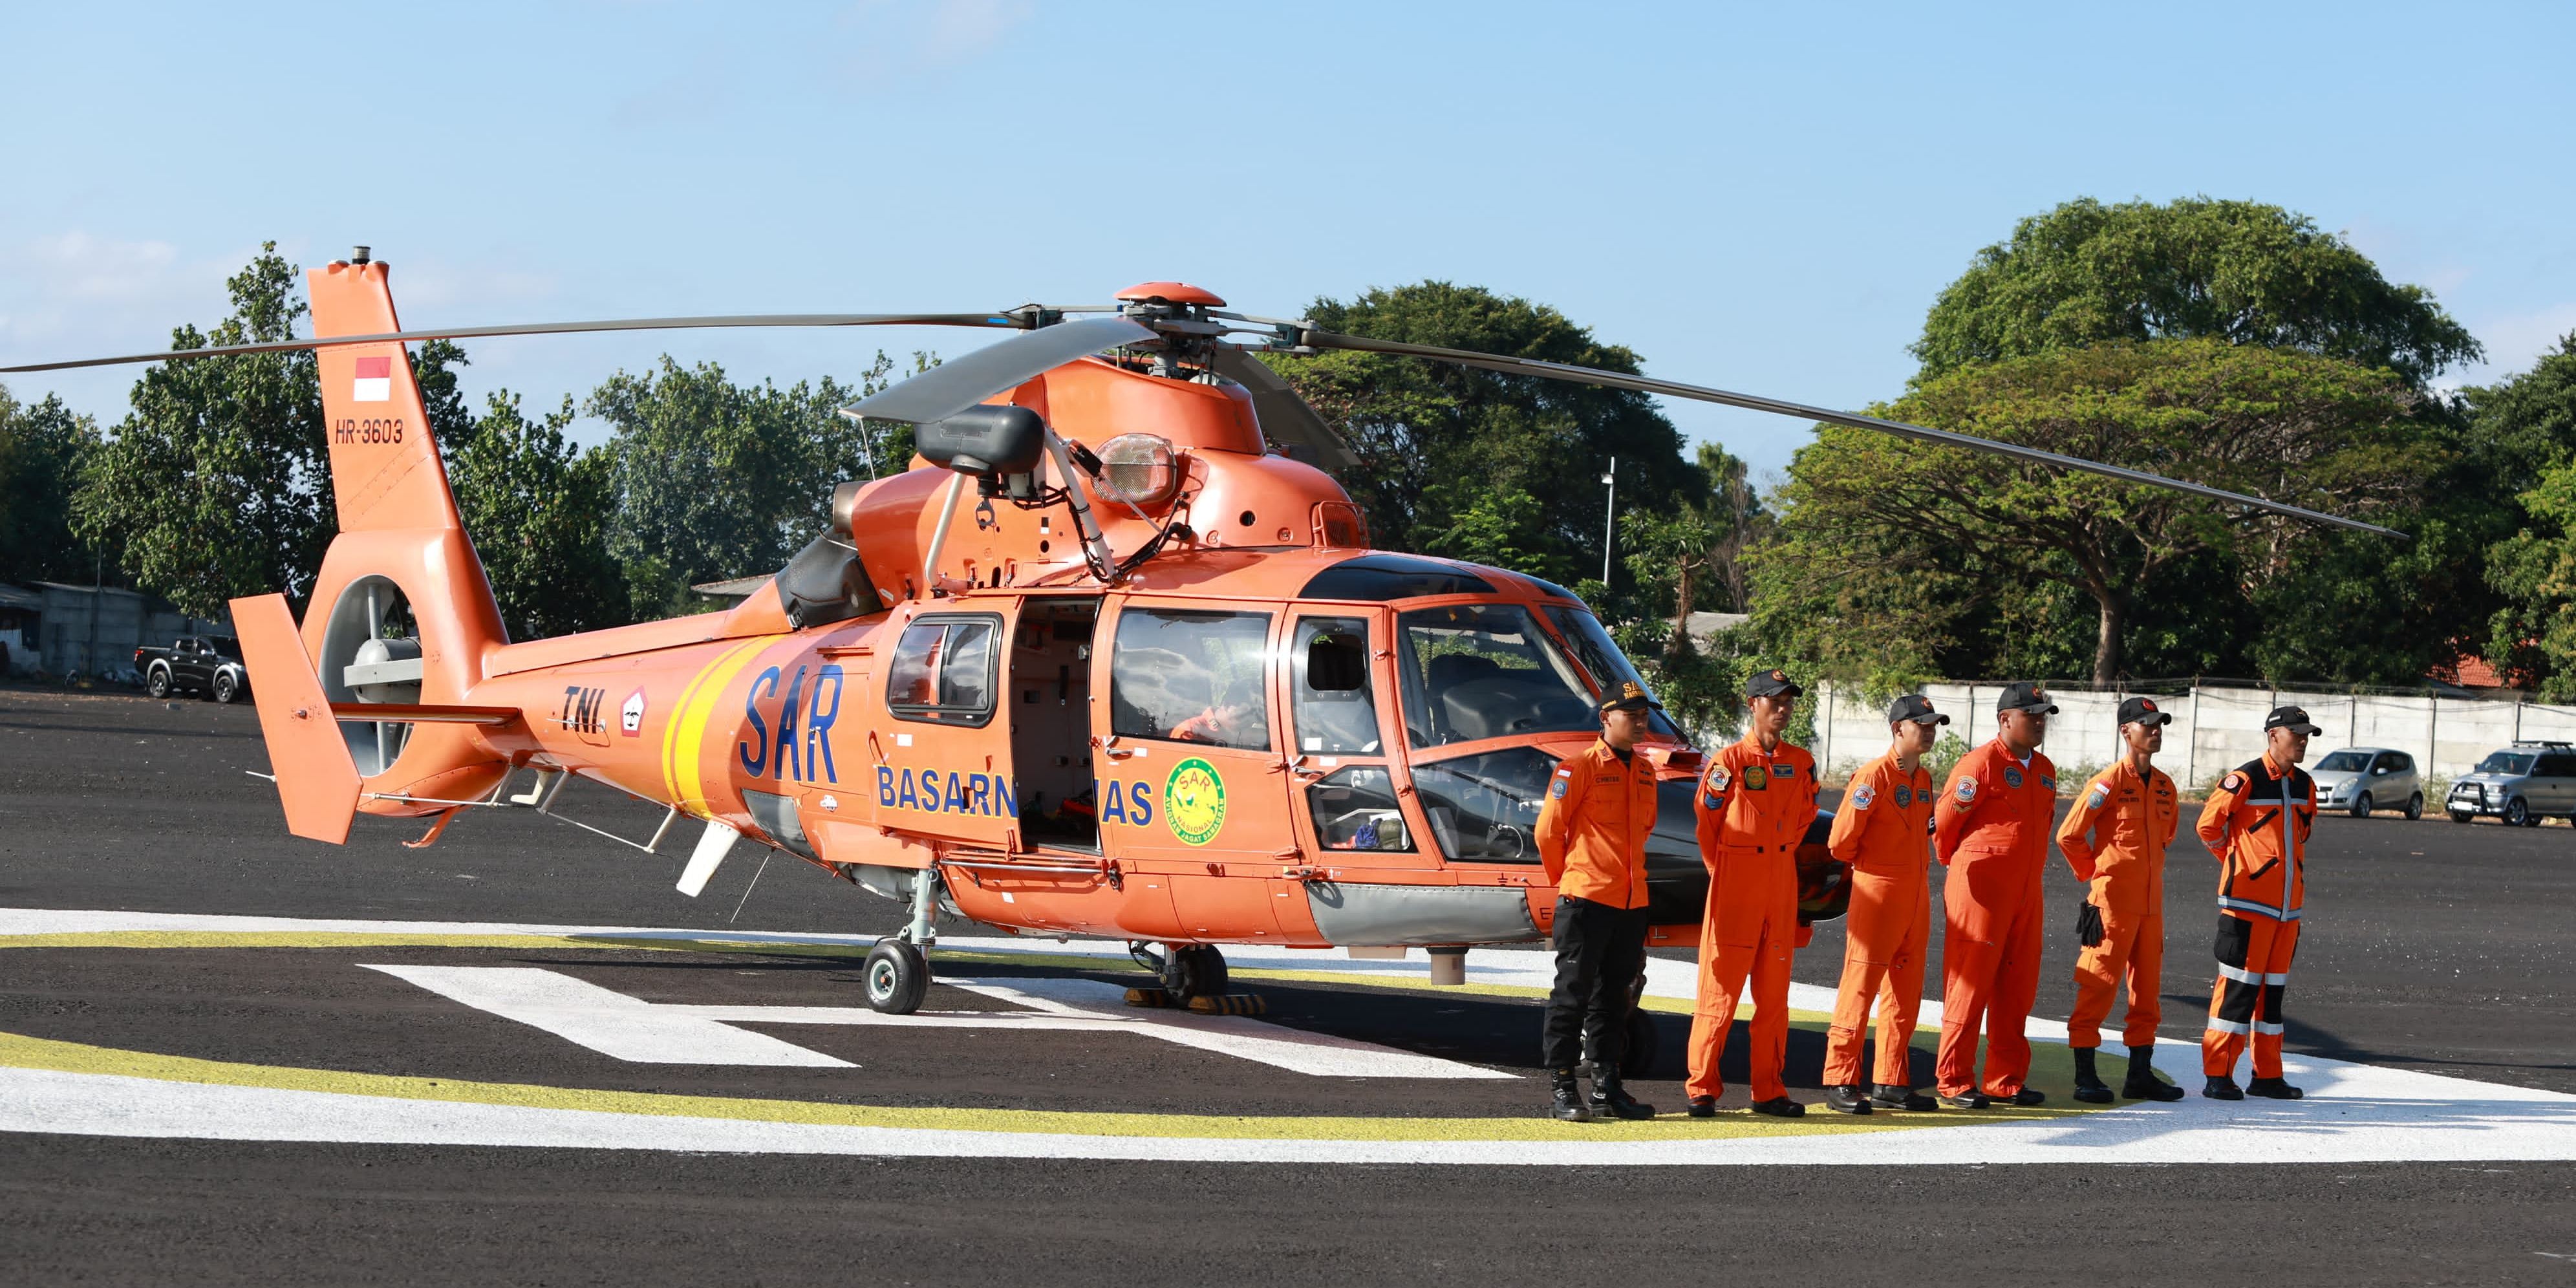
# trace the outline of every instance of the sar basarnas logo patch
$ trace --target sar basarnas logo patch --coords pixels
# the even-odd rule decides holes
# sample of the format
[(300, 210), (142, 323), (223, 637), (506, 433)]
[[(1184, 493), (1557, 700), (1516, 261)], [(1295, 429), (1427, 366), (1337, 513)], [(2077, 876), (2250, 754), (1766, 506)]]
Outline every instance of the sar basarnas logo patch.
[(1165, 786), (1164, 817), (1171, 834), (1187, 845), (1203, 846), (1212, 842), (1221, 831), (1227, 815), (1226, 791), (1222, 778), (1214, 766), (1202, 758), (1190, 757), (1175, 765)]

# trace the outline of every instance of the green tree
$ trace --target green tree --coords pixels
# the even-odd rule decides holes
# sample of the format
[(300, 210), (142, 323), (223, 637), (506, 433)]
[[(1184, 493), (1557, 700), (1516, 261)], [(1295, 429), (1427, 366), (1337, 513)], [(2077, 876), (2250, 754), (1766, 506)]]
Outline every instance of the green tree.
[[(135, 583), (198, 617), (218, 617), (231, 597), (266, 592), (305, 593), (335, 527), (321, 405), (312, 354), (299, 352), (203, 359), (148, 368), (130, 395), (131, 412), (93, 456), (73, 503), (73, 528), (82, 539), (106, 553)], [(186, 325), (174, 330), (173, 349), (286, 340), (306, 307), (294, 294), (299, 271), (277, 254), (272, 242), (228, 284), (234, 313), (207, 333)]]
[(835, 484), (870, 475), (864, 434), (837, 410), (869, 393), (892, 367), (881, 355), (860, 388), (828, 378), (782, 390), (770, 382), (738, 387), (712, 362), (685, 369), (665, 356), (657, 371), (639, 376), (620, 372), (592, 393), (586, 409), (611, 423), (616, 503), (608, 547), (625, 567), (632, 613), (639, 618), (697, 612), (709, 606), (689, 593), (694, 583), (773, 572), (825, 525)]
[(569, 397), (556, 412), (531, 421), (521, 410), (519, 396), (503, 391), (490, 395), (485, 412), (454, 461), (452, 483), (466, 530), (474, 542), (512, 638), (524, 640), (624, 624), (632, 618), (624, 570), (608, 548), (608, 531), (615, 514), (615, 459), (606, 447), (578, 450), (564, 433), (577, 414)]
[(21, 405), (0, 385), (0, 581), (89, 578), (95, 570), (91, 555), (72, 534), (70, 501), (84, 465), (100, 443), (95, 421), (71, 411), (54, 395), (32, 405)]
[[(1780, 537), (1762, 563), (1783, 588), (1847, 611), (1801, 625), (1814, 655), (1868, 648), (1906, 629), (1951, 637), (1957, 622), (1938, 595), (1964, 582), (2014, 596), (2006, 608), (2064, 621), (2066, 598), (2051, 612), (2027, 596), (2052, 585), (2090, 601), (2096, 622), (2089, 671), (2098, 684), (2124, 674), (2124, 644), (2138, 592), (2181, 561), (2213, 552), (2227, 556), (2249, 589), (2292, 575), (2320, 546), (2314, 526), (2265, 516), (2235, 516), (2189, 495), (1835, 426), (1819, 426), (1817, 440), (1793, 459)], [(1887, 415), (2348, 514), (2378, 515), (2409, 509), (2445, 458), (2440, 426), (2417, 417), (2421, 400), (2387, 375), (2311, 354), (2195, 339), (2112, 344), (1972, 367), (1923, 382)], [(1899, 664), (1924, 665), (1935, 660), (1919, 638)]]
[(2199, 338), (2308, 351), (2393, 370), (2418, 388), (2446, 366), (2479, 357), (2481, 346), (2419, 287), (2388, 283), (2370, 259), (2305, 216), (2258, 202), (2193, 197), (2161, 205), (2140, 201), (2108, 206), (2086, 197), (2020, 221), (2009, 240), (1980, 251), (1968, 271), (1941, 293), (1914, 348), (1926, 380), (1969, 365), (2123, 340)]
[(2520, 519), (2514, 531), (2489, 547), (2486, 581), (2504, 600), (2490, 619), (2484, 656), (2510, 674), (2537, 679), (2541, 695), (2554, 702), (2576, 697), (2576, 332), (2569, 333), (2528, 372), (2498, 384), (2464, 391), (2478, 447), (2479, 464), (2498, 487), (2519, 487)]
[[(1607, 502), (1598, 475), (1617, 457), (1622, 506), (1661, 507), (1693, 483), (1677, 432), (1645, 395), (1376, 354), (1338, 351), (1309, 356), (1264, 356), (1351, 445), (1363, 466), (1343, 483), (1368, 516), (1376, 545), (1397, 550), (1471, 549), (1475, 540), (1502, 539), (1517, 558), (1558, 571), (1598, 560)], [(1479, 288), (1434, 281), (1399, 288), (1371, 290), (1350, 302), (1317, 299), (1308, 314), (1324, 330), (1635, 372), (1640, 359), (1628, 349), (1606, 345), (1553, 309)], [(1517, 495), (1536, 505), (1527, 522)]]

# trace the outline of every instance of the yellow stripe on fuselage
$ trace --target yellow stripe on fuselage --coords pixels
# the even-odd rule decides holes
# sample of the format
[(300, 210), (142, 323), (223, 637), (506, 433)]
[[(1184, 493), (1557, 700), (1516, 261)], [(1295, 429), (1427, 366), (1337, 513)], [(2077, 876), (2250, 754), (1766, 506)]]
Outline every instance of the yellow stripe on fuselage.
[(698, 673), (683, 691), (666, 728), (663, 756), (666, 786), (672, 804), (695, 817), (710, 818), (702, 765), (705, 732), (715, 704), (733, 677), (778, 637), (765, 637), (748, 640), (724, 652)]

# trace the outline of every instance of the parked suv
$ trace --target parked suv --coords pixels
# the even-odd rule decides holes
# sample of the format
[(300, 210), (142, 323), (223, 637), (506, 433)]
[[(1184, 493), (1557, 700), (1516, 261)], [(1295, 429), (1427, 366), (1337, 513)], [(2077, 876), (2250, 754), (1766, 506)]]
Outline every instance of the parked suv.
[(2576, 747), (2567, 742), (2519, 741), (2507, 748), (2491, 752), (2471, 773), (2455, 781), (2444, 808), (2454, 823), (2466, 823), (2480, 815), (2494, 815), (2510, 826), (2536, 827), (2546, 815), (2570, 816), (2576, 822)]
[(2410, 754), (2392, 749), (2363, 747), (2332, 751), (2316, 763), (2312, 771), (2320, 809), (2343, 809), (2358, 819), (2380, 809), (2402, 809), (2408, 819), (2420, 819), (2424, 806), (2422, 783)]

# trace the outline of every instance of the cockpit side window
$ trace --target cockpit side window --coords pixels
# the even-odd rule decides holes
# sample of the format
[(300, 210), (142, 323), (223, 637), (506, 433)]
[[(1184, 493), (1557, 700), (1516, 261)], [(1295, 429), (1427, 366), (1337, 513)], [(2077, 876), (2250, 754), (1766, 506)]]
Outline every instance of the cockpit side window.
[(1381, 744), (1369, 664), (1368, 623), (1364, 618), (1300, 618), (1292, 639), (1292, 714), (1297, 753), (1330, 755), (1375, 755)]
[(1596, 726), (1595, 704), (1573, 667), (1523, 606), (1512, 604), (1458, 604), (1403, 613), (1399, 656), (1408, 739), (1416, 748), (1534, 733), (1590, 730)]
[(1266, 750), (1270, 747), (1266, 682), (1270, 614), (1213, 612), (1132, 606), (1121, 612), (1112, 662), (1112, 730), (1118, 736), (1201, 743), (1239, 749)]
[(917, 619), (902, 632), (888, 668), (887, 704), (898, 719), (981, 726), (989, 720), (994, 709), (992, 676), (994, 647), (999, 618), (986, 616)]

